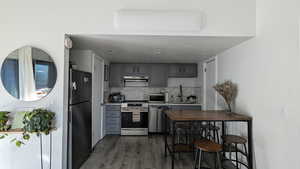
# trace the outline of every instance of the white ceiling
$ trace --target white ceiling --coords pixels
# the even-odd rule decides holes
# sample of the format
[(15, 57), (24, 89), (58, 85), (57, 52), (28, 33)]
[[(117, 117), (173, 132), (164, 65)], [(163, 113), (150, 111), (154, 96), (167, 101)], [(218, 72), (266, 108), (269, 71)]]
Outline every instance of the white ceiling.
[(99, 55), (112, 62), (133, 62), (140, 63), (144, 62), (146, 63), (150, 62), (155, 63), (162, 62), (166, 63), (175, 62), (181, 63), (188, 62), (197, 62), (218, 54), (249, 39), (251, 37), (214, 37), (180, 36), (155, 36), (133, 35), (72, 35), (71, 37), (73, 41), (73, 49), (79, 49), (92, 50)]

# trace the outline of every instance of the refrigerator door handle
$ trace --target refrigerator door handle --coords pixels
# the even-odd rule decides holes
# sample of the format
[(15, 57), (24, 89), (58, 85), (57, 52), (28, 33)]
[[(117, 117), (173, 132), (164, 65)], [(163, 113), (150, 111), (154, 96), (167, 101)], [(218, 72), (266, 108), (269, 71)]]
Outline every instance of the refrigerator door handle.
[(69, 106), (68, 119), (68, 123), (71, 124), (72, 122), (72, 113), (71, 115), (72, 111), (72, 106)]
[(76, 82), (72, 82), (72, 86), (73, 90), (77, 90), (77, 86)]
[(158, 132), (158, 116), (159, 112), (158, 114), (159, 109), (159, 107), (156, 111), (156, 132)]

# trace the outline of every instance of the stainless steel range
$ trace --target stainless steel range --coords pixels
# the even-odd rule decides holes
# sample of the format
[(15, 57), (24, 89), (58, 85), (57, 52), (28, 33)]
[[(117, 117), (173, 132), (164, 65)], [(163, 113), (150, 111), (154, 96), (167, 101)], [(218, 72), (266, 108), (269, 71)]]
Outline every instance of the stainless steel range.
[(143, 101), (125, 101), (127, 102), (121, 104), (121, 135), (148, 135), (148, 118), (149, 106), (147, 102)]

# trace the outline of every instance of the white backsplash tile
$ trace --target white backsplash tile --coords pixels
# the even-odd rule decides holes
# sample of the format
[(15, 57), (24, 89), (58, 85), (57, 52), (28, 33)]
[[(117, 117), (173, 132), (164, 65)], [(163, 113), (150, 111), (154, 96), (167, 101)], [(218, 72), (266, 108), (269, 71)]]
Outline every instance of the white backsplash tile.
[[(166, 91), (169, 93), (169, 99), (171, 103), (172, 99), (171, 101), (172, 95), (175, 100), (172, 101), (176, 102), (176, 98), (178, 100), (179, 91), (179, 87), (174, 87), (158, 88), (138, 87), (126, 87), (124, 88), (111, 88), (110, 91), (112, 93), (116, 92), (120, 92), (124, 95), (125, 95), (126, 100), (141, 100), (148, 99), (147, 96), (152, 93), (158, 93)], [(201, 90), (202, 92), (201, 87), (183, 87), (183, 94), (184, 98), (191, 95), (196, 95), (198, 99), (197, 103), (201, 103), (202, 95)]]

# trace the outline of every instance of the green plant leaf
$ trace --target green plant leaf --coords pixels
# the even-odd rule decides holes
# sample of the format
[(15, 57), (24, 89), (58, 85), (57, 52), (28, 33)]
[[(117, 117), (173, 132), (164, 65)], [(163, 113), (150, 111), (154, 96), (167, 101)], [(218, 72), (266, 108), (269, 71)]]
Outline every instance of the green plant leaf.
[(24, 134), (23, 137), (24, 140), (29, 140), (30, 139), (30, 135), (28, 134)]
[(22, 144), (25, 144), (21, 141), (17, 140), (15, 143), (17, 147), (21, 147)]
[(52, 112), (44, 109), (36, 109), (30, 112), (27, 112), (24, 116), (23, 120), (24, 126), (23, 128), (25, 132), (32, 133), (36, 133), (37, 136), (40, 136), (41, 133), (49, 134), (50, 129), (51, 131), (52, 126), (52, 122), (55, 116), (55, 113)]
[(9, 142), (14, 142), (18, 139), (14, 138)]

